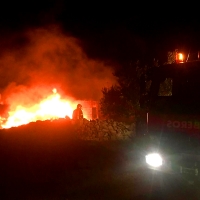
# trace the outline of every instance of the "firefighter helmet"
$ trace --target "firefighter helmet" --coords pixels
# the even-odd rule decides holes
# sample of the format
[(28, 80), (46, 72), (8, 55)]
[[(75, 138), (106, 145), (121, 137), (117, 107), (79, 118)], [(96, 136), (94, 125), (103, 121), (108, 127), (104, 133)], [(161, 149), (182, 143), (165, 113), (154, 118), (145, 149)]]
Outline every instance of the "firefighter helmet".
[(82, 105), (81, 104), (77, 104), (77, 108), (81, 109), (82, 107)]

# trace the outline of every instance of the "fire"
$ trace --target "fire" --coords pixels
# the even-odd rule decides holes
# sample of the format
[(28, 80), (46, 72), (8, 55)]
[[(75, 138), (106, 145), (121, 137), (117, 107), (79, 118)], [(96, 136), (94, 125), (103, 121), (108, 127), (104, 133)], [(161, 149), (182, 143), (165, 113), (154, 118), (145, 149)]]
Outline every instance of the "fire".
[(49, 120), (53, 119), (64, 118), (67, 116), (71, 118), (72, 117), (73, 109), (74, 105), (69, 101), (62, 99), (61, 98), (60, 94), (57, 93), (57, 89), (55, 88), (52, 90), (53, 94), (51, 94), (45, 99), (44, 99), (40, 102), (39, 103), (29, 107), (28, 108), (20, 105), (15, 108), (17, 109), (8, 112), (8, 117), (5, 123), (2, 123), (2, 128), (7, 128), (19, 126), (24, 124), (28, 124), (30, 122), (34, 122), (38, 120)]

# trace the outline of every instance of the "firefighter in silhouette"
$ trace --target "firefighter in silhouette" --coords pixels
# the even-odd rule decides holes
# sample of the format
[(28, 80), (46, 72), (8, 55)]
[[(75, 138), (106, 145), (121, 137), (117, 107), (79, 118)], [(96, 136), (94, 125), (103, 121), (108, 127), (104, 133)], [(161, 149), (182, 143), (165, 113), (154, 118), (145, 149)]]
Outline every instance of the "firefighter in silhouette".
[(72, 119), (76, 120), (83, 119), (82, 105), (80, 104), (78, 104), (77, 107), (73, 112)]

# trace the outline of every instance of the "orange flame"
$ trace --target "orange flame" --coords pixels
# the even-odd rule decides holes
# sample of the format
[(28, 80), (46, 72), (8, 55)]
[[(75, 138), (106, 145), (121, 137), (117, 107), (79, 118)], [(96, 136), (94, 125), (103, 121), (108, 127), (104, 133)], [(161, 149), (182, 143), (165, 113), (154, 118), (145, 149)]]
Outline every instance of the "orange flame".
[(62, 100), (59, 94), (58, 95), (56, 88), (52, 89), (53, 93), (39, 103), (27, 108), (23, 106), (17, 106), (15, 110), (11, 111), (8, 112), (9, 117), (7, 118), (6, 122), (2, 124), (2, 128), (7, 128), (19, 126), (24, 124), (28, 124), (30, 122), (34, 122), (38, 120), (49, 120), (53, 119), (64, 118), (67, 116), (71, 118), (72, 118), (73, 109), (74, 105), (68, 101), (63, 99)]

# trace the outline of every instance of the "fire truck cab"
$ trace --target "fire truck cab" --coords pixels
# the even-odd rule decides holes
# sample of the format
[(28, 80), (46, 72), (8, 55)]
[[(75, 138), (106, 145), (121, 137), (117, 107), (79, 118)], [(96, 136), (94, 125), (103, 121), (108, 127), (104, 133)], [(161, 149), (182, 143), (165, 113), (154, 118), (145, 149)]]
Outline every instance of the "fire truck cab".
[(143, 144), (145, 148), (144, 162), (147, 168), (154, 171), (159, 171), (168, 174), (172, 174), (181, 177), (180, 179), (195, 182), (199, 182), (200, 178), (200, 60), (196, 60), (190, 61), (184, 60), (181, 54), (176, 54), (177, 58), (174, 63), (166, 64), (151, 69), (149, 80), (145, 80), (145, 88), (146, 90), (145, 95), (141, 96), (142, 100), (141, 105), (144, 109), (143, 120), (142, 133), (144, 140)]

